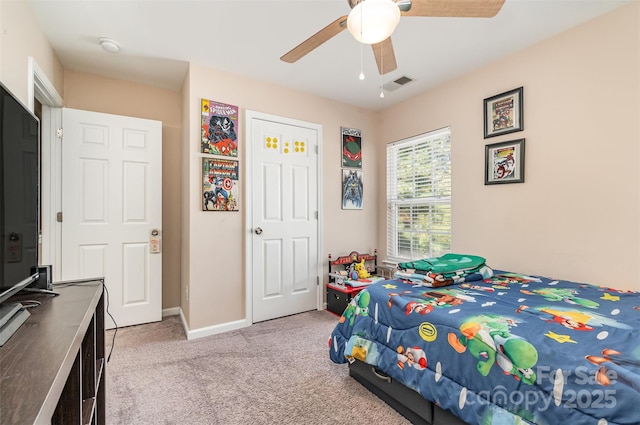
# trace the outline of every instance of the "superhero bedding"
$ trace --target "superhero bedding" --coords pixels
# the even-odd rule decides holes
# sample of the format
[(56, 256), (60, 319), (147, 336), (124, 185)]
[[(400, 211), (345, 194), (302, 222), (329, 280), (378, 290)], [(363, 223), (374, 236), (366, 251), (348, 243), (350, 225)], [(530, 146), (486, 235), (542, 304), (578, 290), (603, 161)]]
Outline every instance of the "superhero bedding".
[(470, 424), (640, 424), (640, 293), (496, 271), (486, 278), (476, 275), (446, 287), (428, 287), (407, 279), (395, 279), (372, 284), (358, 294), (344, 312), (329, 341), (330, 359), (336, 363), (359, 360), (373, 366)]

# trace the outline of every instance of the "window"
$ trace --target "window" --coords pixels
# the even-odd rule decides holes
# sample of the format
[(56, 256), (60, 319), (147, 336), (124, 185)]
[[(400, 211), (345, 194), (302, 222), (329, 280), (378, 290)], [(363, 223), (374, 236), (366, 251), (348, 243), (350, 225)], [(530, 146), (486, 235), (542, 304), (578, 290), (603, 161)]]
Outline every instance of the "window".
[(387, 255), (392, 260), (406, 260), (439, 256), (451, 251), (451, 152), (450, 129), (446, 128), (390, 144), (387, 148)]

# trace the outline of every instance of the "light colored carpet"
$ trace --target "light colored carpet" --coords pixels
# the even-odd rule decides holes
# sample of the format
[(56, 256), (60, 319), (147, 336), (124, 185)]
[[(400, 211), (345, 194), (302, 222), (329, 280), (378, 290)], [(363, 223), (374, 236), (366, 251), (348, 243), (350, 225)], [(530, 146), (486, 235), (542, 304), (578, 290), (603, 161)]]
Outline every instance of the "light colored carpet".
[[(407, 420), (348, 376), (348, 366), (333, 364), (328, 357), (328, 337), (339, 318), (325, 311), (314, 311), (255, 324), (246, 328), (187, 342), (178, 316), (169, 317), (160, 322), (120, 329), (117, 333), (113, 354), (107, 366), (107, 425), (175, 424), (185, 425), (250, 424), (409, 424)], [(109, 348), (113, 331), (107, 331), (107, 344)]]

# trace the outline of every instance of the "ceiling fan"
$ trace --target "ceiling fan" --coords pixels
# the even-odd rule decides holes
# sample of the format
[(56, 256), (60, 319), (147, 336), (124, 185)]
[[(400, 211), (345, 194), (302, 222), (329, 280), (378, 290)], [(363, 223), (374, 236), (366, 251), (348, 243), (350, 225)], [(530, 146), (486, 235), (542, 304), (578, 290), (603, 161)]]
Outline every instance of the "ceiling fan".
[[(371, 44), (380, 74), (385, 74), (396, 69), (397, 65), (394, 51), (390, 36), (398, 23), (400, 16), (427, 17), (483, 17), (487, 18), (495, 16), (503, 6), (505, 0), (346, 0), (353, 11), (348, 14), (337, 19), (295, 47), (280, 58), (283, 62), (294, 63), (321, 45), (347, 28), (352, 35), (359, 41), (365, 44)], [(376, 29), (388, 24), (385, 32), (378, 35), (384, 38), (376, 37), (368, 39), (364, 31), (372, 28)], [(364, 19), (374, 15), (380, 16), (382, 20), (376, 23), (368, 23)]]

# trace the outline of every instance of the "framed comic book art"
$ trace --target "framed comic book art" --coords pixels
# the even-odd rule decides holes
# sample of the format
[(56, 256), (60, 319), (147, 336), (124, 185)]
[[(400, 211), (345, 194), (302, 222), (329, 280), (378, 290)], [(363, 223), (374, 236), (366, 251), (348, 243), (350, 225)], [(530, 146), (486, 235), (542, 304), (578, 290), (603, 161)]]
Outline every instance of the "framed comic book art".
[(485, 185), (511, 183), (523, 183), (524, 179), (525, 139), (519, 139), (510, 141), (486, 145), (485, 148)]
[(361, 148), (362, 138), (361, 130), (343, 127), (341, 127), (342, 145), (342, 167), (362, 168), (362, 152)]
[(487, 138), (524, 130), (523, 115), (523, 86), (515, 89), (484, 99), (484, 138)]
[(238, 193), (239, 188), (238, 181), (238, 161), (232, 160), (213, 158), (203, 158), (202, 169), (202, 186), (203, 202), (202, 207), (203, 211), (238, 211), (238, 202), (239, 198)]
[(351, 169), (342, 169), (342, 209), (347, 210), (361, 210), (363, 203), (363, 173), (361, 170)]
[(205, 99), (201, 99), (201, 153), (225, 156), (238, 157), (238, 140), (237, 136), (238, 120), (238, 107)]

